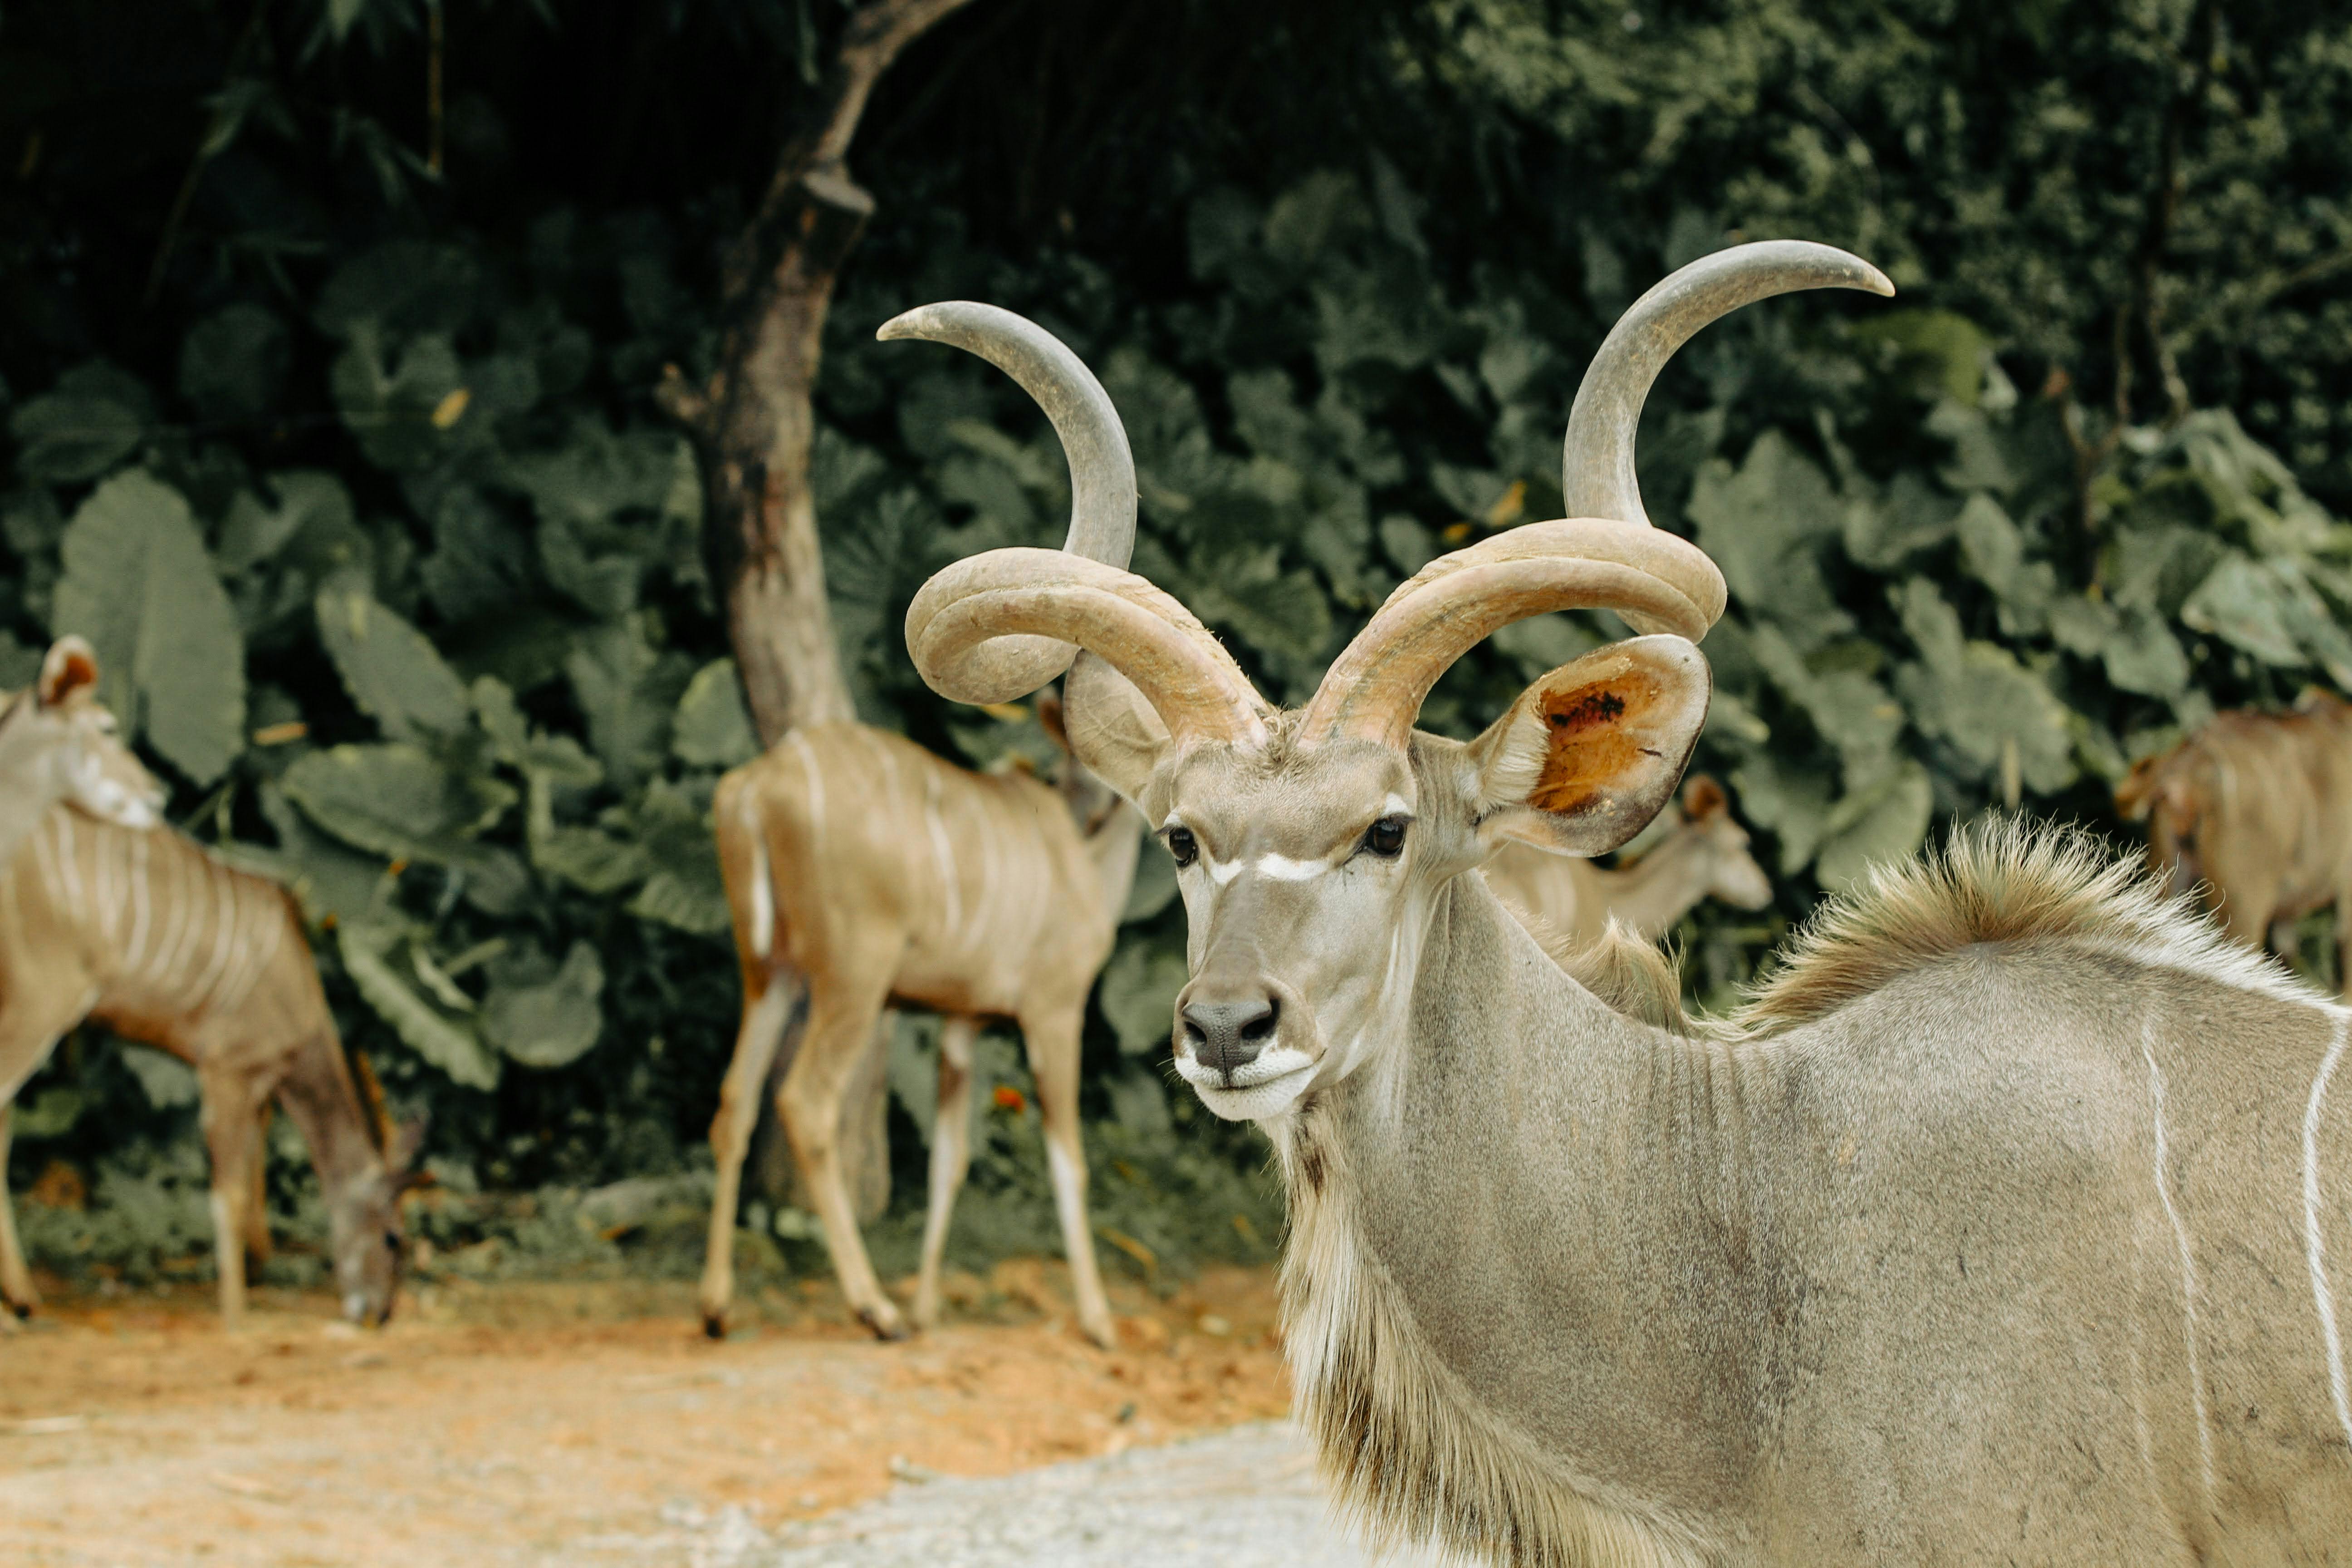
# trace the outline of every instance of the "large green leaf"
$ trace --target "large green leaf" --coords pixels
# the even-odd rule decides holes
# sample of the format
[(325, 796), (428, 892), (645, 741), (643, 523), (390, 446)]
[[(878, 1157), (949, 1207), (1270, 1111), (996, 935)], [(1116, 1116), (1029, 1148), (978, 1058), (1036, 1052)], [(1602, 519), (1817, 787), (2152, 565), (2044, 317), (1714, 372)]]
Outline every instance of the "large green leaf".
[(604, 971), (593, 947), (583, 940), (572, 943), (560, 967), (550, 966), (535, 948), (512, 952), (491, 964), (492, 987), (481, 1008), (483, 1033), (509, 1057), (530, 1067), (549, 1070), (567, 1065), (593, 1048), (603, 1028), (603, 1016), (598, 1000), (604, 984)]
[(23, 479), (47, 483), (76, 483), (103, 475), (138, 448), (151, 417), (151, 406), (143, 384), (115, 367), (94, 362), (68, 372), (51, 392), (23, 403), (9, 416), (10, 432), (19, 445), (14, 467)]
[(285, 773), (282, 788), (312, 822), (350, 844), (391, 858), (478, 868), (495, 858), (472, 837), (499, 820), (520, 798), (513, 787), (492, 776), (458, 770), (415, 745), (395, 743), (347, 744), (308, 753)]
[(1907, 761), (1875, 785), (1839, 802), (1823, 822), (1824, 836), (1816, 858), (1816, 876), (1824, 887), (1835, 891), (1861, 879), (1872, 866), (1891, 864), (1908, 858), (1924, 841), (1933, 806), (1932, 784), (1924, 767)]
[(643, 617), (632, 616), (598, 627), (582, 637), (563, 664), (586, 720), (592, 742), (614, 782), (627, 788), (656, 769), (668, 744), (671, 717), (691, 676), (692, 664), (676, 654), (656, 649), (648, 639)]
[(87, 637), (99, 655), (101, 695), (132, 735), (143, 735), (162, 755), (199, 785), (217, 780), (242, 748), (246, 697), (243, 641), (235, 611), (210, 562), (188, 506), (178, 491), (143, 472), (133, 471), (103, 482), (78, 509), (61, 543), (64, 568), (52, 605), (53, 630)]
[(732, 658), (720, 658), (705, 665), (690, 680), (676, 709), (671, 726), (671, 749), (679, 759), (692, 766), (733, 767), (759, 754), (760, 748), (746, 707)]
[(318, 595), (315, 605), (320, 637), (356, 706), (374, 719), (388, 740), (410, 742), (453, 739), (467, 727), (472, 715), (466, 688), (419, 630), (357, 587), (331, 584)]
[(1182, 954), (1168, 952), (1149, 942), (1130, 941), (1122, 945), (1102, 973), (1098, 992), (1099, 1006), (1117, 1035), (1122, 1051), (1130, 1055), (1146, 1055), (1168, 1046), (1171, 1031), (1175, 999), (1189, 976)]
[(385, 955), (398, 939), (396, 931), (347, 923), (339, 928), (339, 945), (345, 967), (364, 1001), (419, 1055), (458, 1084), (482, 1090), (495, 1089), (500, 1076), (499, 1057), (482, 1043), (471, 1026), (418, 995), (393, 967)]

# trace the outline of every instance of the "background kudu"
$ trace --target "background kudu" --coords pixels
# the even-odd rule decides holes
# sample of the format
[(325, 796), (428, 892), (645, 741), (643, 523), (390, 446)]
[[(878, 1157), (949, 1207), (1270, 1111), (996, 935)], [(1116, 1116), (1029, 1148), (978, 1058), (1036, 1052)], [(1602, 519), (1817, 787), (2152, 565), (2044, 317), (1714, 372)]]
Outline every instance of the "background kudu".
[(2168, 877), (2176, 893), (2197, 889), (2232, 936), (2250, 945), (2294, 955), (2297, 945), (2292, 921), (2331, 904), (2337, 913), (2338, 987), (2352, 983), (2352, 706), (2329, 694), (2313, 690), (2284, 716), (2241, 710), (2218, 714), (2174, 749), (2137, 763), (2116, 791), (2116, 805), (2128, 820), (2148, 822), (2150, 865)]
[[(1059, 791), (1023, 773), (981, 774), (950, 764), (894, 733), (854, 723), (804, 725), (719, 783), (713, 812), (744, 986), (744, 1016), (711, 1134), (718, 1173), (700, 1302), (707, 1331), (720, 1334), (732, 1289), (732, 1242), (740, 1173), (761, 1089), (804, 991), (807, 1017), (776, 1094), (779, 1113), (850, 1305), (883, 1338), (899, 1337), (907, 1327), (874, 1274), (860, 1237), (838, 1148), (843, 1107), (884, 1005), (894, 1000), (944, 1013), (928, 1212), (913, 1321), (936, 1321), (946, 1227), (968, 1164), (970, 1055), (982, 1018), (1008, 1017), (1020, 1025), (1037, 1089), (1051, 1174), (1083, 1331), (1109, 1344), (1113, 1330), (1093, 1251), (1076, 1096), (1085, 1001), (1111, 948), (1139, 846), (1139, 825), (1108, 789), (1066, 761)], [(971, 349), (1013, 374), (1046, 410), (1069, 453), (1073, 478), (1072, 547), (1102, 550), (1106, 535), (1131, 544), (1136, 490), (1124, 434), (1099, 384), (1064, 346), (1029, 322), (988, 306), (942, 306), (898, 319), (882, 335), (928, 337)], [(1074, 650), (1041, 645), (1026, 668), (1057, 675)], [(1046, 701), (1039, 715), (1060, 742), (1059, 705)]]
[(1643, 941), (1657, 942), (1701, 899), (1713, 897), (1741, 910), (1761, 909), (1772, 900), (1771, 882), (1749, 853), (1749, 836), (1733, 816), (1722, 786), (1703, 774), (1687, 782), (1675, 826), (1637, 858), (1614, 868), (1599, 867), (1588, 859), (1554, 855), (1521, 842), (1509, 843), (1480, 868), (1488, 887), (1558, 962), (1600, 940), (1612, 918)]
[[(1691, 544), (1647, 526), (1632, 462), (1640, 404), (1666, 356), (1706, 323), (1746, 301), (1802, 287), (1892, 288), (1867, 263), (1823, 247), (1775, 241), (1714, 253), (1638, 300), (1596, 354), (1570, 417), (1563, 489), (1571, 519), (1518, 526), (1432, 563), (1389, 598), (1299, 711), (1276, 711), (1183, 607), (1140, 578), (1062, 552), (995, 549), (935, 574), (909, 607), (908, 646), (928, 684), (957, 701), (1008, 701), (1018, 680), (984, 656), (1010, 634), (1075, 639), (1129, 683), (1098, 682), (1082, 659), (1063, 689), (1076, 754), (1142, 810), (1171, 847), (1188, 917), (1192, 979), (1178, 997), (1176, 1068), (1213, 1113), (1258, 1121), (1276, 1143), (1288, 1196), (1284, 1342), (1300, 1411), (1345, 1499), (1380, 1531), (1517, 1565), (2352, 1563), (2352, 1413), (2336, 1290), (2352, 1288), (2352, 1096), (2329, 1092), (2352, 1041), (2352, 1013), (2326, 1003), (2078, 838), (1997, 823), (1830, 904), (1735, 1026), (1684, 1037), (1613, 1012), (1547, 957), (1472, 871), (1509, 838), (1592, 855), (1622, 844), (1667, 802), (1706, 717), (1710, 675), (1695, 644), (1725, 608), (1723, 577)], [(1641, 634), (1546, 674), (1469, 743), (1416, 731), (1423, 699), (1465, 649), (1513, 620), (1578, 605), (1613, 607)]]
[[(5, 1172), (14, 1097), (66, 1031), (88, 1018), (185, 1058), (197, 1069), (213, 1167), (213, 1203), (223, 1311), (233, 1323), (242, 1310), (245, 1244), (268, 1242), (258, 1202), (258, 1115), (277, 1090), (305, 1135), (320, 1172), (332, 1222), (337, 1285), (350, 1317), (378, 1321), (389, 1311), (401, 1234), (393, 1185), (355, 1091), (306, 945), (285, 893), (274, 885), (221, 866), (159, 821), (157, 784), (113, 735), (113, 718), (93, 700), (98, 668), (86, 642), (68, 637), (50, 649), (37, 685), (0, 710), (0, 1172)], [(4, 1188), (0, 1188), (0, 1300), (21, 1316), (37, 1303)]]

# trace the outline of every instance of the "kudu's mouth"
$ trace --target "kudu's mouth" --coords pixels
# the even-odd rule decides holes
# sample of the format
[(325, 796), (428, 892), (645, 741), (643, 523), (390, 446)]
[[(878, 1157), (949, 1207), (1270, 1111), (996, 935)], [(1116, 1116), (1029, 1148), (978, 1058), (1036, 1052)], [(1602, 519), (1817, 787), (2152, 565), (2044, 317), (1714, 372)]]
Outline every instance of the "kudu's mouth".
[(1238, 1000), (1206, 995), (1198, 982), (1180, 994), (1175, 1022), (1173, 1063), (1177, 1071), (1213, 1113), (1226, 1120), (1256, 1120), (1283, 1112), (1309, 1088), (1324, 1058), (1323, 1040), (1312, 1009), (1290, 987), (1270, 979), (1260, 979)]

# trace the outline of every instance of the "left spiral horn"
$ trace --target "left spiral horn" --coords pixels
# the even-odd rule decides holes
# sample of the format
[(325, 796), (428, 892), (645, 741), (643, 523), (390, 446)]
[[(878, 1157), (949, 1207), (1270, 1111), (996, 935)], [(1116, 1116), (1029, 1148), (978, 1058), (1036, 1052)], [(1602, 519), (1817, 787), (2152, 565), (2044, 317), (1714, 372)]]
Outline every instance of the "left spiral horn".
[[(1124, 570), (1131, 558), (1136, 531), (1137, 488), (1131, 450), (1117, 411), (1098, 380), (1068, 347), (1036, 323), (997, 306), (961, 300), (931, 303), (899, 314), (878, 328), (879, 340), (919, 339), (947, 343), (976, 353), (1013, 377), (1043, 408), (1063, 445), (1071, 474), (1072, 510), (1064, 552)], [(962, 700), (999, 703), (1025, 696), (1066, 672), (1078, 650), (1074, 645), (1049, 637), (1025, 635), (998, 637), (965, 654), (958, 686), (979, 694)]]

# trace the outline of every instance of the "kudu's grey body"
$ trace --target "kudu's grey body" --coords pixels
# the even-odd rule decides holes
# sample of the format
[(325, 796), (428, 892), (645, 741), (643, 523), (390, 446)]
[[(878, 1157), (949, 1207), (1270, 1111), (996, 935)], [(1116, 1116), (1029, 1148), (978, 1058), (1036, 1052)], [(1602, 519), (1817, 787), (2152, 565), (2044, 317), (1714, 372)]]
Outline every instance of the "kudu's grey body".
[[(2352, 1279), (2352, 1088), (2339, 1083), (2348, 1017), (2077, 840), (2007, 826), (1960, 836), (1942, 858), (1879, 870), (1863, 892), (1828, 905), (1734, 1028), (1671, 1035), (1615, 1014), (1549, 959), (1473, 872), (1512, 839), (1586, 856), (1621, 846), (1668, 800), (1704, 722), (1709, 676), (1694, 642), (1724, 610), (1722, 577), (1690, 544), (1647, 527), (1633, 474), (1640, 400), (1668, 353), (1726, 310), (1794, 287), (1892, 288), (1867, 264), (1826, 247), (1777, 241), (1717, 252), (1658, 285), (1612, 331), (1579, 394), (1566, 444), (1567, 519), (1513, 529), (1429, 563), (1349, 643), (1305, 710), (1277, 712), (1185, 609), (1140, 577), (1061, 552), (992, 550), (939, 573), (909, 607), (908, 649), (929, 684), (960, 701), (1003, 702), (1028, 689), (1012, 652), (1055, 637), (1086, 647), (1064, 690), (1076, 754), (1140, 808), (1178, 860), (1193, 973), (1178, 1000), (1176, 1068), (1214, 1113), (1258, 1121), (1279, 1150), (1291, 1205), (1284, 1332), (1302, 1414), (1344, 1500), (1391, 1537), (1424, 1537), (1494, 1562), (1540, 1566), (2352, 1563), (2352, 1418), (2336, 1301)], [(1469, 743), (1415, 731), (1421, 700), (1467, 647), (1516, 618), (1591, 605), (1613, 607), (1643, 634), (1547, 673)]]
[[(2051, 941), (1958, 949), (1818, 1020), (1766, 1039), (1691, 1040), (1630, 1023), (1562, 976), (1474, 879), (1455, 878), (1433, 910), (1401, 1048), (1318, 1093), (1277, 1133), (1293, 1201), (1287, 1336), (1304, 1411), (1365, 1512), (1404, 1532), (1452, 1516), (1453, 1534), (1525, 1562), (1778, 1563), (2352, 1562), (2352, 1437), (2334, 1403), (2341, 1366), (2329, 1301), (2316, 1295), (2308, 1221), (2317, 1215), (2320, 1262), (2352, 1259), (2352, 1096), (2314, 1098), (2344, 1038), (2344, 1016), (2275, 983), (2256, 985)], [(2303, 1114), (2315, 1104), (2319, 1205), (2307, 1210)]]

